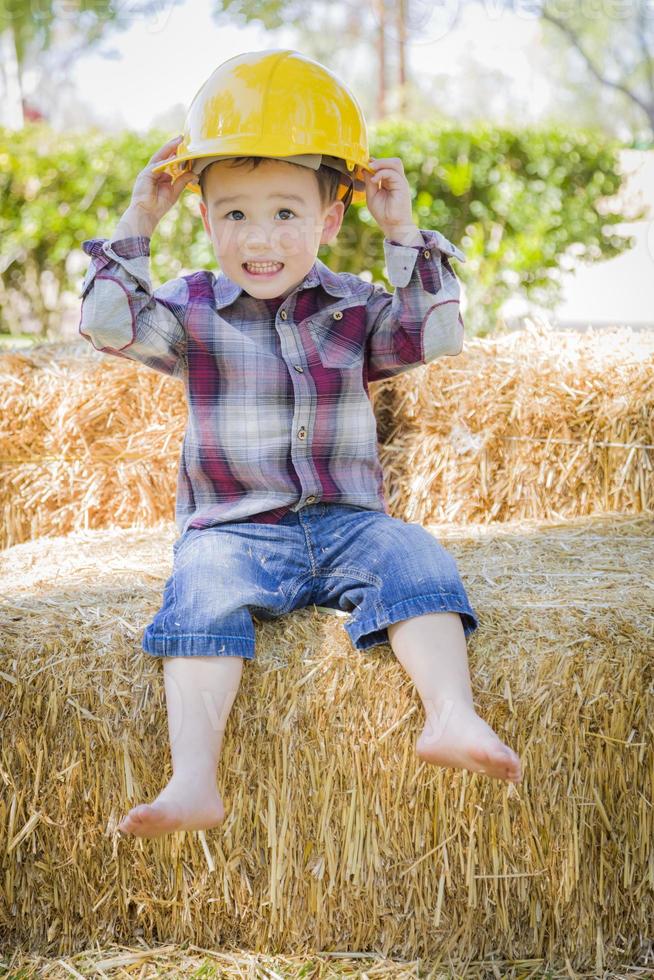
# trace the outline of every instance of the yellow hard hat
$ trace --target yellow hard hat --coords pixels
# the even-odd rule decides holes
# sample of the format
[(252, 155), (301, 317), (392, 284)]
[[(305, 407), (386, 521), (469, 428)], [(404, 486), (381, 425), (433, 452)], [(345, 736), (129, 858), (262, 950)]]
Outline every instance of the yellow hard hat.
[[(364, 170), (370, 171), (366, 123), (361, 108), (351, 91), (327, 68), (297, 51), (288, 48), (244, 53), (227, 60), (217, 67), (192, 100), (175, 158), (154, 167), (152, 172), (169, 172), (173, 180), (188, 170), (198, 173), (216, 159), (244, 156), (256, 156), (283, 159), (316, 169), (321, 162), (341, 172), (346, 190), (344, 204), (365, 202)], [(198, 181), (191, 181), (185, 186), (200, 194)]]

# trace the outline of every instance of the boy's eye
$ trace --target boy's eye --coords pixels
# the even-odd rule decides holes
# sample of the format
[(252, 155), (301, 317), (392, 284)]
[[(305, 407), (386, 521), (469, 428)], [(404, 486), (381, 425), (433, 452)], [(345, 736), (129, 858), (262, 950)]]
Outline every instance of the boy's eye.
[[(244, 213), (238, 209), (234, 209), (226, 214), (225, 217), (229, 217), (230, 215), (237, 214), (243, 215)], [(295, 213), (291, 209), (285, 208), (280, 208), (277, 213), (283, 212), (287, 212), (287, 213), (292, 215)]]

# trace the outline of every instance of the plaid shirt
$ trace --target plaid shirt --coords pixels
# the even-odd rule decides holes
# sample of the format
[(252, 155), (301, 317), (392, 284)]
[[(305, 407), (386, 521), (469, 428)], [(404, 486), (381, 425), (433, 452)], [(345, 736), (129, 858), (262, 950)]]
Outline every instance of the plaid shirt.
[(424, 245), (405, 246), (384, 238), (386, 267), (393, 294), (350, 273), (334, 273), (318, 257), (304, 279), (287, 298), (257, 299), (227, 277), (203, 270), (173, 279), (152, 290), (149, 268), (150, 238), (137, 236), (116, 240), (92, 238), (81, 245), (92, 260), (82, 287), (79, 333), (99, 351), (133, 360), (184, 381), (188, 416), (179, 463), (175, 520), (180, 532), (230, 521), (278, 522), (286, 512), (314, 502), (335, 502), (389, 513), (378, 454), (376, 422), (367, 383), (400, 374), (443, 355), (454, 355), (462, 351), (464, 326), (459, 309), (460, 286), (447, 257), (465, 262), (465, 255), (439, 233), (420, 229)]

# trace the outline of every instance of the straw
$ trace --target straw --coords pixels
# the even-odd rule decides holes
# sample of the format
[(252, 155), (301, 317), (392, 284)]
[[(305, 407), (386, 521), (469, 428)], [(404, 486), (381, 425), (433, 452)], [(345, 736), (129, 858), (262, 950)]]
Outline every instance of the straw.
[[(389, 512), (408, 521), (493, 524), (511, 519), (572, 517), (608, 511), (654, 513), (654, 331), (615, 329), (584, 333), (553, 331), (527, 321), (526, 329), (494, 339), (466, 340), (464, 351), (370, 385), (378, 426), (379, 448)], [(43, 535), (59, 535), (82, 528), (151, 527), (174, 516), (178, 466), (187, 414), (183, 384), (138, 363), (95, 352), (85, 340), (73, 344), (43, 345), (31, 351), (0, 354), (0, 498), (2, 505), (0, 548)]]
[[(248, 663), (227, 724), (217, 776), (227, 815), (221, 827), (154, 840), (122, 838), (115, 825), (132, 804), (153, 799), (171, 776), (162, 664), (140, 650), (142, 630), (159, 606), (177, 529), (169, 522), (144, 529), (99, 529), (24, 542), (0, 553), (0, 698), (5, 735), (0, 746), (0, 845), (5, 855), (0, 925), (5, 950), (20, 946), (35, 955), (69, 958), (79, 950), (105, 949), (114, 941), (133, 947), (136, 930), (147, 947), (193, 940), (201, 948), (305, 956), (308, 950), (373, 952), (393, 960), (457, 963), (527, 960), (515, 976), (530, 976), (542, 960), (592, 976), (643, 960), (654, 911), (652, 867), (652, 745), (654, 524), (648, 515), (607, 514), (561, 521), (528, 520), (463, 528), (442, 524), (427, 527), (455, 558), (481, 625), (468, 644), (474, 700), (479, 714), (522, 757), (524, 777), (517, 787), (467, 771), (429, 766), (414, 754), (425, 717), (417, 693), (387, 644), (356, 652), (339, 619), (308, 606), (276, 621), (256, 621), (256, 659)], [(85, 976), (91, 968), (71, 962)]]

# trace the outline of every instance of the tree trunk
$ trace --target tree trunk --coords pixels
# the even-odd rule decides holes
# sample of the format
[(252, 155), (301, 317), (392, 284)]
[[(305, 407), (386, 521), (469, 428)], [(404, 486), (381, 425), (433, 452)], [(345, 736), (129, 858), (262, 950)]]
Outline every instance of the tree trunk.
[(407, 0), (398, 0), (396, 7), (396, 19), (398, 50), (398, 72), (399, 94), (399, 112), (402, 117), (406, 117), (408, 106), (407, 102), (406, 51), (406, 4)]
[(377, 115), (379, 119), (383, 119), (386, 114), (386, 19), (385, 0), (375, 0), (375, 6), (377, 11), (379, 27), (377, 41), (378, 67)]
[(16, 52), (15, 40), (12, 28), (8, 26), (0, 35), (0, 125), (10, 129), (22, 129), (24, 125), (24, 119), (20, 76)]

